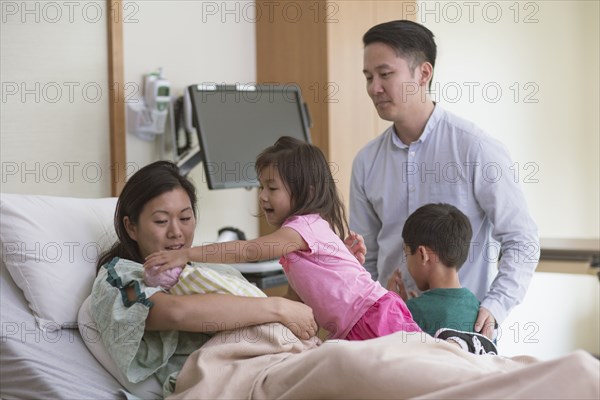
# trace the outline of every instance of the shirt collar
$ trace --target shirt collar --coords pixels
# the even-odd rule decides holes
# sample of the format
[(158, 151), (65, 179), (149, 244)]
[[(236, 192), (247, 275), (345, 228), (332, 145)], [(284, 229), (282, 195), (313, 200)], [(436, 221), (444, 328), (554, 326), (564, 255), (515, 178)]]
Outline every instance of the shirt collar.
[[(416, 142), (419, 143), (425, 142), (438, 123), (442, 118), (444, 111), (440, 106), (434, 103), (434, 109), (429, 119), (428, 120), (423, 132), (419, 138)], [(396, 133), (395, 127), (392, 123), (391, 129), (392, 137), (392, 141), (395, 146), (404, 150), (410, 146), (405, 144), (401, 141)]]

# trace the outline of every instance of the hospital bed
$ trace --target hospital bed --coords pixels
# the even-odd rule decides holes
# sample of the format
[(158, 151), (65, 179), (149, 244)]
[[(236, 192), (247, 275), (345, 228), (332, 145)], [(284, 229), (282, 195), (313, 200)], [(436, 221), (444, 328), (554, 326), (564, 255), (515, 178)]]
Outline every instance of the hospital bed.
[[(88, 298), (95, 275), (95, 264), (98, 254), (115, 240), (112, 222), (116, 198), (84, 199), (43, 196), (0, 194), (0, 235), (2, 264), (0, 270), (0, 315), (1, 323), (0, 346), (0, 397), (4, 400), (30, 398), (101, 399), (124, 398), (126, 391), (141, 398), (162, 398), (162, 385), (153, 377), (137, 384), (130, 384), (118, 370), (103, 347), (97, 330), (89, 315)], [(395, 356), (405, 358), (393, 366), (400, 371), (416, 374), (419, 378), (398, 378), (401, 386), (426, 393), (421, 398), (455, 397), (460, 398), (489, 397), (531, 398), (533, 393), (545, 396), (550, 393), (562, 398), (599, 398), (599, 362), (580, 351), (564, 359), (523, 365), (523, 369), (500, 372), (492, 365), (505, 362), (500, 359), (487, 361), (454, 349), (447, 343), (425, 346), (415, 338), (400, 342), (391, 336), (378, 339), (390, 347), (377, 346), (383, 359), (389, 357), (387, 350), (404, 346)], [(303, 397), (330, 398), (329, 391), (336, 388), (364, 389), (370, 382), (375, 384), (382, 371), (373, 370), (373, 377), (361, 377), (361, 381), (338, 374), (324, 380), (330, 384), (320, 388), (317, 384), (323, 380), (318, 368), (326, 364), (328, 351), (336, 351), (339, 345), (366, 349), (358, 352), (362, 361), (376, 363), (376, 354), (366, 341), (355, 345), (342, 341), (338, 344), (323, 345), (318, 349), (303, 353), (299, 359), (307, 375), (311, 373), (319, 375), (301, 385), (303, 377), (289, 377), (285, 368), (278, 373), (299, 384), (287, 385), (265, 379), (254, 386), (264, 393), (274, 390), (302, 389)], [(440, 379), (421, 379), (428, 374), (419, 372), (413, 361), (425, 362), (427, 369), (437, 366), (444, 359), (483, 365), (492, 368), (493, 373), (482, 375), (480, 381), (454, 382), (439, 390)], [(215, 378), (199, 389), (225, 387)], [(236, 382), (229, 387), (241, 388), (241, 397), (255, 397)], [(217, 373), (230, 365), (229, 360), (221, 367), (208, 368), (212, 372)], [(223, 377), (227, 382), (245, 377), (229, 374)], [(240, 359), (252, 363), (261, 357), (244, 357)], [(429, 356), (421, 356), (417, 348), (430, 352)], [(255, 380), (253, 370), (249, 368), (244, 370)], [(206, 362), (206, 357), (197, 355), (198, 362)], [(470, 373), (481, 373), (475, 368), (469, 368)], [(398, 393), (396, 398), (413, 397)], [(384, 394), (374, 390), (373, 397)], [(217, 390), (212, 397), (222, 397)], [(181, 398), (195, 398), (184, 393)], [(254, 350), (247, 346), (242, 351)]]

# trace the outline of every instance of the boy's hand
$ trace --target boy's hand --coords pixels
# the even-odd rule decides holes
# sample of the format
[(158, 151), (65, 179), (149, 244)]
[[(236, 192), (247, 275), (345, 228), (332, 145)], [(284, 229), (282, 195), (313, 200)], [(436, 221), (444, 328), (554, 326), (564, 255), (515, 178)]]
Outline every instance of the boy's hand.
[(410, 298), (417, 297), (417, 293), (415, 291), (407, 292), (405, 286), (403, 282), (401, 273), (399, 270), (395, 270), (391, 276), (388, 280), (387, 285), (387, 289), (391, 291), (395, 292), (400, 295), (403, 300), (406, 301)]
[(349, 235), (344, 239), (344, 243), (348, 249), (355, 257), (362, 266), (364, 264), (367, 251), (366, 247), (364, 243), (364, 239), (361, 235), (354, 232), (350, 231)]
[(162, 251), (156, 252), (146, 257), (144, 264), (144, 268), (156, 267), (157, 266), (159, 267), (157, 272), (161, 272), (173, 268), (185, 266), (189, 259), (188, 256), (188, 249), (181, 249), (179, 250), (172, 250)]

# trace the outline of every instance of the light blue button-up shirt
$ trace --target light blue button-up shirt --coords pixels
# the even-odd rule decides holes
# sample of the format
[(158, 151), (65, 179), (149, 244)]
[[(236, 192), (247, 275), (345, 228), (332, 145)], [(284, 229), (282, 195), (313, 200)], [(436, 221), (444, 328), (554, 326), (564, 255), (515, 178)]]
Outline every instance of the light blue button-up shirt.
[(407, 146), (398, 138), (392, 126), (366, 145), (357, 155), (353, 164), (350, 198), (350, 228), (364, 237), (367, 250), (365, 268), (384, 285), (394, 270), (400, 267), (407, 290), (419, 291), (407, 270), (403, 249), (402, 228), (408, 216), (421, 206), (430, 203), (450, 203), (467, 215), (472, 225), (473, 233), (468, 259), (458, 272), (462, 286), (470, 289), (499, 322), (503, 321), (511, 309), (522, 301), (539, 259), (539, 242), (537, 227), (530, 214), (512, 162), (505, 147), (473, 124), (450, 113), (436, 105), (419, 139)]

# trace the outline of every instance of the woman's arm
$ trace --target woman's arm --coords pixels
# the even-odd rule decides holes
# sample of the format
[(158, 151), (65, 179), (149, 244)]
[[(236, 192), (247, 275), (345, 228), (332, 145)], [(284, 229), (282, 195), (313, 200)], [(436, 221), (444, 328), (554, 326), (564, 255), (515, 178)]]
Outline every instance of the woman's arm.
[(253, 240), (243, 241), (234, 241), (210, 244), (186, 249), (167, 251), (161, 251), (150, 255), (145, 259), (144, 267), (151, 267), (160, 266), (159, 272), (184, 265), (188, 262), (223, 263), (229, 264), (233, 263), (263, 261), (277, 258), (294, 251), (307, 250), (308, 246), (300, 234), (291, 228), (283, 227), (272, 233)]
[(154, 305), (150, 310), (146, 323), (146, 330), (173, 330), (199, 332), (210, 332), (235, 329), (246, 326), (272, 322), (280, 322), (288, 327), (298, 338), (307, 339), (315, 335), (318, 329), (311, 308), (304, 304), (278, 297), (258, 298), (219, 294), (172, 295), (160, 292), (153, 295), (151, 299)]

